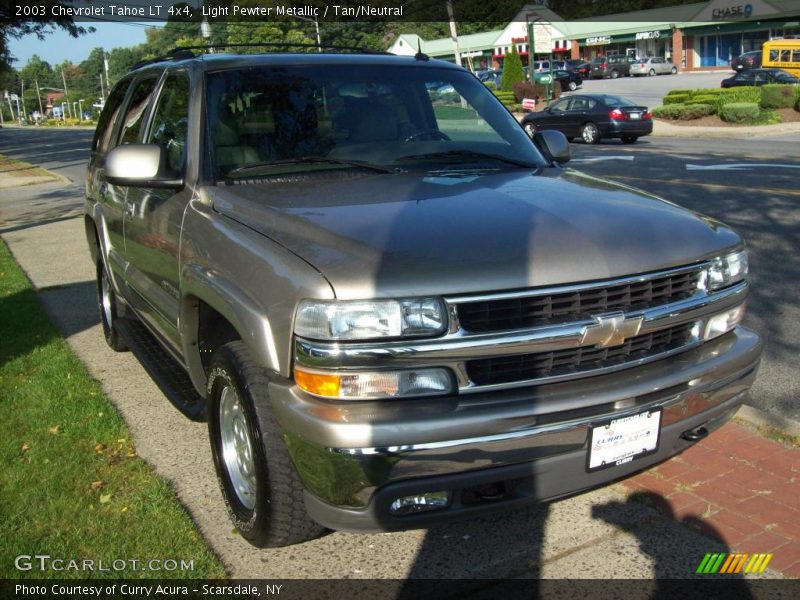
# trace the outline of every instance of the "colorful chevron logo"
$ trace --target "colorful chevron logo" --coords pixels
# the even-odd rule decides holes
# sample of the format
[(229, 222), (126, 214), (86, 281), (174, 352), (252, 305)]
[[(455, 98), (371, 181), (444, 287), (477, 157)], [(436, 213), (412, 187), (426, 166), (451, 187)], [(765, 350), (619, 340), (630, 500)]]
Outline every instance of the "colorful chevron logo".
[(727, 574), (750, 573), (763, 573), (774, 554), (769, 553), (757, 553), (753, 554), (739, 553), (706, 553), (696, 571), (699, 574)]

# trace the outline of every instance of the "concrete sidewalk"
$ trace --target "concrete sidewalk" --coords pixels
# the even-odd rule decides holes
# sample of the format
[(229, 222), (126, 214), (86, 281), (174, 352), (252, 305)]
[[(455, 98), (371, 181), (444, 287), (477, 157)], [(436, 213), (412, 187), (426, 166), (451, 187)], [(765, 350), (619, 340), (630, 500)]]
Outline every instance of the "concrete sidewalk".
[(800, 565), (797, 503), (790, 504), (798, 495), (798, 450), (786, 448), (736, 424), (729, 425), (682, 456), (626, 482), (545, 505), (431, 529), (387, 534), (363, 535), (333, 533), (305, 544), (283, 549), (254, 549), (233, 533), (218, 490), (204, 426), (184, 419), (167, 401), (130, 353), (115, 354), (105, 345), (97, 318), (94, 296), (94, 270), (88, 258), (82, 219), (75, 216), (78, 188), (62, 189), (62, 201), (71, 206), (59, 218), (34, 220), (28, 211), (17, 220), (5, 208), (29, 203), (31, 207), (55, 193), (51, 185), (3, 190), (0, 196), (0, 233), (33, 283), (48, 314), (128, 423), (139, 454), (170, 482), (213, 550), (219, 555), (233, 577), (246, 578), (570, 578), (579, 573), (582, 578), (693, 578), (705, 553), (739, 551), (750, 553), (775, 552), (770, 567), (762, 574), (745, 577), (772, 578), (797, 575)]

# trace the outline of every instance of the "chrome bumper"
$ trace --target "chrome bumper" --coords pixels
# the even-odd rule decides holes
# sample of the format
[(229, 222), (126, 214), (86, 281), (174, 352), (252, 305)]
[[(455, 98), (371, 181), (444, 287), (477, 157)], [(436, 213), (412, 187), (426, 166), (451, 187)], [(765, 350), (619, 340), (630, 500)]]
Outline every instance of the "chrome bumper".
[[(666, 359), (619, 372), (567, 382), (478, 394), (410, 400), (335, 403), (310, 397), (288, 381), (274, 381), (270, 388), (271, 405), (283, 428), (296, 467), (308, 491), (307, 505), (312, 515), (324, 524), (338, 529), (373, 530), (414, 527), (449, 514), (450, 510), (393, 518), (388, 512), (387, 498), (405, 494), (408, 489), (454, 489), (456, 479), (465, 475), (471, 482), (488, 477), (504, 477), (500, 469), (513, 470), (532, 475), (535, 492), (524, 496), (530, 501), (561, 496), (622, 477), (682, 451), (691, 444), (680, 437), (685, 431), (703, 426), (710, 430), (727, 420), (742, 402), (756, 375), (762, 347), (759, 336), (741, 327), (719, 338)], [(622, 466), (594, 473), (584, 471), (589, 424), (657, 407), (662, 407), (662, 441), (658, 453)]]

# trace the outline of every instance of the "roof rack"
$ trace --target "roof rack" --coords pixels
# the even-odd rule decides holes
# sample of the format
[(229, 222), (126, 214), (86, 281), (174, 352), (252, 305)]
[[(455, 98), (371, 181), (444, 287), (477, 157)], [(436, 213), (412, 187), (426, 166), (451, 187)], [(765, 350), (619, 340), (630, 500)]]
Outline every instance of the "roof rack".
[(378, 54), (382, 55), (393, 54), (388, 52), (374, 50), (362, 47), (319, 44), (295, 43), (235, 43), (233, 44), (216, 44), (185, 46), (176, 47), (169, 54), (174, 57), (174, 55), (183, 51), (189, 52), (193, 50), (212, 50), (222, 48), (250, 48), (254, 47), (277, 48), (304, 48), (320, 50), (324, 49), (331, 50), (355, 52), (365, 54)]

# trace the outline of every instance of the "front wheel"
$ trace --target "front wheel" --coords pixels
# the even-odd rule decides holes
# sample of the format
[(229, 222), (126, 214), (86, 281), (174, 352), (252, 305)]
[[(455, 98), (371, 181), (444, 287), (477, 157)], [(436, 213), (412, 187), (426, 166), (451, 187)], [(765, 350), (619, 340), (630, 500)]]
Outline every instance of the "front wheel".
[(627, 135), (623, 135), (621, 138), (622, 142), (626, 144), (632, 144), (636, 142), (638, 138), (638, 136)]
[(575, 91), (577, 88), (577, 84), (575, 83), (577, 82), (571, 81), (568, 83), (568, 87), (570, 91)]
[(105, 265), (103, 259), (98, 259), (96, 267), (97, 289), (97, 300), (102, 328), (107, 345), (116, 352), (122, 352), (128, 349), (127, 345), (120, 334), (116, 324), (118, 314), (117, 312), (116, 297)]
[(238, 532), (253, 545), (259, 547), (281, 547), (310, 540), (321, 534), (325, 529), (309, 518), (305, 510), (302, 484), (291, 461), (281, 430), (271, 410), (268, 394), (268, 380), (263, 370), (253, 361), (242, 341), (227, 343), (215, 352), (211, 361), (207, 387), (209, 432), (215, 468), (229, 514)]
[(583, 125), (581, 129), (581, 137), (585, 143), (590, 144), (594, 144), (598, 143), (600, 138), (599, 131), (597, 127), (594, 123), (588, 122)]
[(612, 70), (610, 74), (611, 79), (616, 79), (620, 76), (619, 75), (618, 71), (614, 70)]

